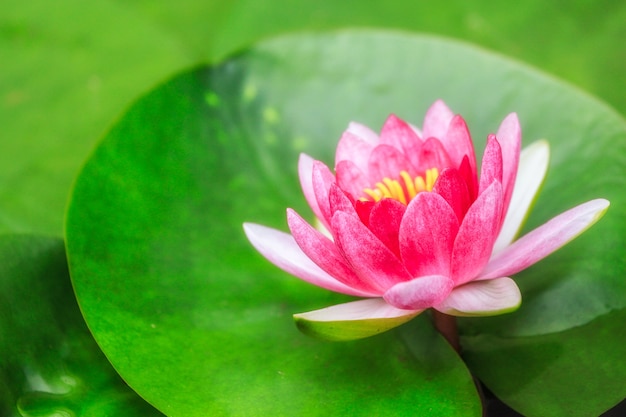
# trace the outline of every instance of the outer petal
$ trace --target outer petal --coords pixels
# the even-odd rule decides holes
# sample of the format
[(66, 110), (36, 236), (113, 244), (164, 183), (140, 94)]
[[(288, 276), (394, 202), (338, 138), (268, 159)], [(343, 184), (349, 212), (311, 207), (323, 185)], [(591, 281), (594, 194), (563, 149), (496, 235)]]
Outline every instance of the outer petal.
[(323, 270), (333, 277), (337, 280), (350, 287), (371, 294), (378, 294), (373, 288), (365, 283), (356, 275), (337, 248), (334, 243), (320, 232), (311, 226), (294, 211), (288, 208), (287, 213), (287, 219), (293, 238), (304, 254)]
[(454, 289), (448, 297), (441, 303), (435, 306), (434, 308), (446, 314), (457, 316), (487, 316), (507, 313), (516, 310), (521, 303), (521, 295), (518, 287), (514, 281), (507, 277), (492, 279), (493, 280), (471, 282)]
[(458, 286), (475, 278), (487, 263), (492, 252), (493, 246), (501, 220), (502, 206), (502, 191), (501, 186), (498, 182), (494, 182), (478, 198), (469, 209), (459, 229), (454, 245), (451, 262), (451, 275)]
[(511, 113), (504, 119), (499, 128), (496, 135), (502, 150), (503, 170), (503, 176), (502, 180), (504, 208), (508, 207), (514, 187), (515, 179), (517, 174), (521, 147), (521, 127), (516, 113)]
[(510, 244), (518, 233), (527, 216), (531, 205), (545, 177), (547, 171), (549, 160), (549, 144), (545, 141), (537, 141), (522, 150), (520, 157), (519, 167), (511, 199), (502, 228), (494, 246), (494, 254), (498, 252)]
[(439, 194), (426, 192), (421, 192), (409, 204), (401, 223), (399, 238), (401, 256), (405, 266), (412, 277), (430, 275), (450, 275), (450, 262), (453, 245), (459, 226), (458, 220), (453, 210)]
[(386, 247), (360, 220), (357, 216), (350, 215), (339, 210), (333, 215), (332, 224), (335, 233), (336, 243), (343, 253), (353, 269), (362, 281), (383, 292), (398, 282), (407, 280), (411, 277), (403, 265), (393, 252)]
[(422, 129), (424, 139), (431, 137), (442, 139), (448, 130), (449, 125), (454, 115), (454, 114), (446, 105), (442, 100), (438, 100), (427, 110)]
[(302, 153), (299, 158), (298, 167), (299, 179), (303, 193), (307, 201), (313, 212), (318, 219), (323, 219), (323, 216), (316, 199), (313, 184), (313, 167), (315, 160), (306, 154)]
[(448, 277), (440, 275), (431, 275), (416, 278), (410, 281), (398, 283), (387, 291), (383, 296), (386, 302), (393, 306), (403, 309), (410, 309), (421, 310), (429, 308), (442, 302), (450, 293), (454, 287), (454, 281)]
[(317, 160), (313, 162), (312, 173), (312, 182), (313, 190), (321, 216), (318, 217), (327, 229), (331, 231), (330, 222), (332, 216), (330, 208), (329, 195), (331, 185), (336, 182), (335, 177), (326, 165)]
[(299, 247), (291, 235), (271, 228), (256, 224), (248, 223), (244, 223), (243, 227), (247, 237), (251, 243), (264, 257), (277, 266), (287, 272), (305, 281), (317, 286), (333, 291), (350, 295), (366, 297), (374, 295), (370, 292), (352, 288), (340, 282), (325, 272), (309, 259)]
[(316, 337), (328, 340), (339, 341), (359, 339), (375, 335), (384, 332), (400, 325), (410, 320), (422, 312), (422, 310), (404, 310), (393, 307), (380, 298), (374, 298), (351, 302), (305, 313), (295, 314), (294, 318), (298, 328), (304, 333)]
[(602, 217), (608, 208), (609, 202), (604, 199), (596, 199), (577, 206), (559, 215), (521, 238), (495, 256), (490, 261), (480, 274), (479, 279), (490, 279), (498, 277), (512, 275), (528, 267), (542, 259), (566, 244), (587, 229)]

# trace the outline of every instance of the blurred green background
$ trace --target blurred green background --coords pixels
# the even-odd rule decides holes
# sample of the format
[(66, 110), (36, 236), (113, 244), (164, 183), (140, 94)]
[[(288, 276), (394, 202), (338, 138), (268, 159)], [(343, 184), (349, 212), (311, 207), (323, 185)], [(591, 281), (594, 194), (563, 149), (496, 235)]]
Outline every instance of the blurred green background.
[(0, 232), (33, 232), (62, 235), (64, 208), (73, 179), (95, 142), (137, 97), (183, 68), (218, 61), (257, 40), (291, 31), (320, 30), (350, 26), (391, 28), (432, 33), (468, 41), (528, 63), (579, 86), (614, 106), (623, 116), (626, 111), (626, 1), (603, 0), (495, 2), (491, 0), (455, 0), (443, 2), (396, 0), (320, 0), (314, 1), (278, 0), (189, 0), (167, 1), (129, 0), (59, 0), (52, 2), (41, 0), (1, 0), (0, 5)]

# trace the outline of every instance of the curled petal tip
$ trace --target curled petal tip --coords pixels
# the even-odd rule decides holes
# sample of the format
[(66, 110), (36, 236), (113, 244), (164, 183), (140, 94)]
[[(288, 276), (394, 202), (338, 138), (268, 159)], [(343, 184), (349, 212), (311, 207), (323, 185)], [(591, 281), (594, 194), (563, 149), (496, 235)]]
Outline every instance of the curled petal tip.
[(359, 339), (372, 336), (386, 331), (398, 326), (410, 320), (422, 312), (422, 310), (404, 310), (393, 307), (380, 298), (371, 298), (337, 305), (309, 312), (296, 314), (293, 316), (299, 330), (306, 334), (317, 338), (334, 341), (345, 341)]

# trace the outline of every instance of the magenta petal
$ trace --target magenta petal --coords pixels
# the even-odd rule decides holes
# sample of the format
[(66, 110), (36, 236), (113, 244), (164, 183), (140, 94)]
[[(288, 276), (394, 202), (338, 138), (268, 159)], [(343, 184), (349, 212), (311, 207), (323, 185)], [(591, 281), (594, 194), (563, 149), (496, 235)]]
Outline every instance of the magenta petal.
[(493, 182), (478, 198), (471, 206), (466, 214), (457, 234), (452, 253), (451, 266), (451, 275), (458, 286), (475, 278), (489, 260), (500, 224), (502, 213), (502, 188), (498, 182)]
[(374, 149), (370, 155), (369, 166), (369, 171), (370, 187), (385, 178), (396, 179), (398, 178), (401, 171), (404, 170), (412, 174), (416, 171), (411, 166), (404, 154), (399, 150), (389, 145), (379, 145)]
[(362, 280), (378, 290), (384, 291), (398, 282), (408, 280), (410, 276), (396, 255), (383, 244), (360, 220), (357, 216), (353, 216), (339, 210), (333, 215), (332, 224), (335, 235), (336, 243), (344, 254), (353, 269)]
[(432, 137), (441, 139), (445, 137), (454, 114), (446, 105), (442, 100), (438, 100), (427, 110), (422, 128), (422, 137), (425, 139)]
[(414, 129), (406, 122), (392, 114), (386, 120), (381, 130), (380, 143), (392, 146), (401, 151), (406, 155), (410, 155), (418, 151), (421, 145), (421, 141)]
[(458, 170), (453, 168), (449, 168), (444, 170), (439, 176), (433, 188), (432, 192), (441, 195), (451, 208), (452, 208), (458, 219), (459, 224), (462, 222), (463, 218), (469, 207), (471, 202), (467, 185)]
[(400, 225), (399, 243), (402, 259), (406, 268), (413, 277), (427, 275), (449, 275), (451, 254), (454, 240), (458, 230), (459, 224), (457, 217), (452, 209), (439, 194), (427, 192), (421, 192), (409, 204)]
[(363, 172), (367, 172), (367, 166), (370, 154), (374, 146), (374, 145), (365, 141), (346, 130), (343, 134), (336, 148), (335, 163), (336, 166), (342, 161), (346, 160), (351, 161)]
[(521, 149), (521, 127), (516, 113), (511, 113), (504, 119), (499, 128), (496, 135), (502, 150), (503, 172), (502, 180), (504, 208), (506, 210), (509, 204), (513, 190), (517, 174)]
[(418, 173), (421, 174), (427, 170), (435, 167), (440, 171), (451, 166), (451, 162), (446, 150), (440, 141), (434, 137), (430, 137), (425, 141), (417, 154), (413, 154), (415, 161), (411, 160), (412, 164), (416, 167)]
[(474, 201), (477, 197), (478, 193), (478, 183), (475, 170), (472, 170), (469, 161), (469, 157), (466, 155), (462, 160), (459, 168), (459, 172), (465, 183), (466, 183), (469, 195), (470, 201)]
[(369, 228), (369, 221), (371, 212), (376, 203), (368, 200), (364, 201), (360, 200), (355, 200), (355, 209), (361, 221), (365, 226)]
[(326, 227), (330, 230), (331, 211), (330, 209), (329, 194), (331, 185), (335, 183), (335, 177), (326, 165), (319, 161), (314, 161), (312, 171), (312, 181), (313, 189), (318, 207), (321, 215), (319, 218)]
[(561, 214), (525, 235), (503, 250), (492, 258), (480, 275), (480, 279), (489, 279), (504, 276), (510, 276), (532, 265), (568, 243), (600, 219), (608, 208), (609, 202), (604, 199), (596, 199), (577, 206)]
[(288, 224), (294, 239), (302, 251), (318, 266), (339, 281), (352, 288), (369, 293), (375, 293), (371, 287), (361, 281), (358, 276), (354, 273), (333, 242), (316, 229), (311, 226), (294, 211), (288, 208), (287, 215)]
[(337, 211), (343, 211), (349, 214), (353, 215), (357, 215), (352, 201), (340, 187), (335, 184), (332, 184), (329, 193), (329, 197), (330, 209), (333, 214)]
[(501, 148), (495, 135), (489, 135), (483, 156), (479, 186), (479, 194), (480, 194), (495, 181), (502, 183), (503, 164)]
[(397, 284), (384, 293), (383, 297), (386, 302), (395, 307), (400, 309), (415, 310), (421, 310), (429, 308), (443, 301), (450, 293), (454, 287), (454, 283), (448, 276), (434, 275), (415, 278), (406, 282), (402, 282)]
[(400, 256), (398, 239), (400, 224), (406, 209), (405, 205), (398, 201), (390, 198), (385, 198), (376, 203), (371, 209), (368, 224), (369, 229), (373, 232), (380, 241), (399, 257)]
[(253, 246), (268, 260), (285, 271), (311, 284), (333, 291), (345, 294), (364, 297), (375, 296), (372, 292), (350, 287), (337, 280), (321, 269), (301, 250), (291, 235), (265, 226), (245, 222), (243, 226), (246, 235)]
[(336, 180), (339, 187), (351, 195), (353, 199), (357, 200), (363, 196), (363, 190), (371, 186), (368, 176), (362, 171), (351, 161), (340, 161), (336, 167)]
[(484, 281), (474, 281), (458, 287), (454, 288), (448, 297), (439, 304), (434, 306), (435, 309), (449, 315), (460, 316), (489, 316), (507, 313), (516, 310), (521, 303), (521, 294), (517, 285), (513, 280), (507, 277), (503, 277)]

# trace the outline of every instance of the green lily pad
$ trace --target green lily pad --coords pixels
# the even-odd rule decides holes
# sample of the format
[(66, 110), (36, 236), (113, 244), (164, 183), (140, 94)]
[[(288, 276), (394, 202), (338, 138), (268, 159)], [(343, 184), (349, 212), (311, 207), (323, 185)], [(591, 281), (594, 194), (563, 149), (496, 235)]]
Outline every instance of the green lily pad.
[(121, 380), (97, 346), (83, 320), (74, 296), (68, 272), (63, 242), (59, 239), (30, 236), (6, 235), (0, 237), (0, 336), (0, 415), (29, 417), (79, 416), (102, 417), (115, 415), (134, 416), (157, 416), (162, 415), (142, 399)]
[[(297, 409), (300, 414), (401, 415), (478, 415), (478, 405), (473, 385), (462, 363), (435, 333), (424, 315), (395, 331), (360, 341), (331, 344), (310, 339), (297, 332), (290, 315), (350, 300), (288, 277), (256, 254), (242, 235), (241, 222), (252, 221), (285, 229), (284, 210), (288, 206), (310, 216), (297, 182), (297, 154), (303, 151), (319, 159), (331, 162), (338, 137), (352, 119), (378, 129), (391, 111), (419, 125), (427, 106), (440, 97), (466, 118), (479, 149), (509, 111), (518, 111), (526, 143), (545, 137), (552, 146), (552, 161), (544, 189), (527, 224), (532, 228), (571, 206), (596, 197), (607, 197), (615, 208), (624, 205), (624, 165), (626, 124), (614, 111), (584, 93), (517, 63), (464, 44), (429, 37), (379, 31), (347, 31), (335, 33), (291, 36), (265, 42), (213, 68), (201, 68), (179, 75), (138, 101), (98, 146), (76, 181), (67, 217), (66, 234), (71, 273), (81, 308), (98, 343), (128, 383), (158, 408), (169, 415), (287, 415)], [(566, 248), (518, 276), (524, 299), (522, 309), (499, 320), (462, 320), (464, 335), (493, 335), (522, 345), (526, 337), (549, 334), (585, 324), (626, 306), (626, 284), (621, 276), (624, 221), (618, 210), (610, 210), (600, 223)], [(503, 378), (523, 381), (532, 367), (516, 366), (488, 380), (490, 388), (507, 402), (513, 389), (498, 390)], [(542, 351), (521, 349), (529, 354), (507, 358), (512, 363), (545, 362)], [(592, 345), (577, 345), (592, 363), (603, 363), (603, 352)], [(495, 365), (481, 358), (472, 361), (478, 375), (488, 375)], [(594, 379), (598, 401), (608, 407), (615, 401)], [(542, 389), (557, 393), (563, 374), (546, 381)], [(621, 350), (623, 340), (607, 338), (607, 344)], [(479, 347), (468, 344), (467, 354), (478, 358)], [(544, 398), (523, 394), (522, 403)], [(618, 365), (613, 375), (626, 375)], [(572, 379), (579, 364), (572, 362)], [(585, 398), (569, 398), (576, 405)]]

